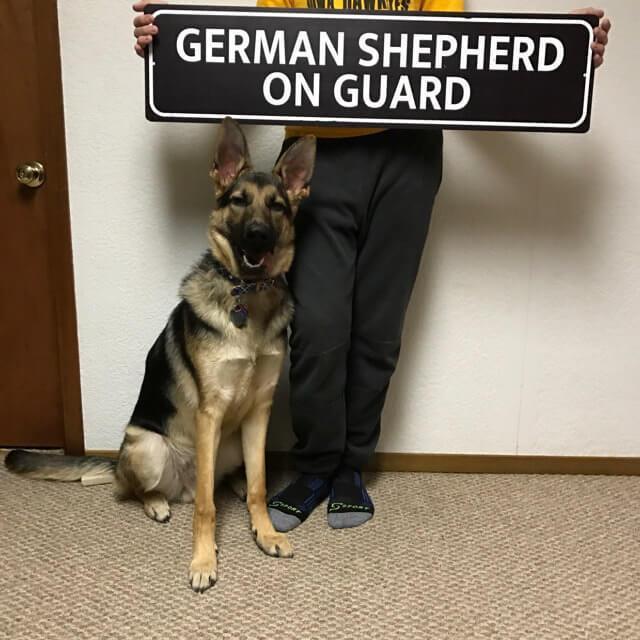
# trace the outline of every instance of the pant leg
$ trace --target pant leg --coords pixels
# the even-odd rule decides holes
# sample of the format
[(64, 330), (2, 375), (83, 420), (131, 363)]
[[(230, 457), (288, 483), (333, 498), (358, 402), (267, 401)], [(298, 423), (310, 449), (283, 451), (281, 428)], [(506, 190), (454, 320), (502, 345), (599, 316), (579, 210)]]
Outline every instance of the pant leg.
[(385, 147), (381, 151), (387, 157), (378, 178), (362, 232), (355, 279), (351, 341), (348, 362), (346, 395), (347, 417), (347, 439), (344, 457), (344, 463), (360, 469), (374, 452), (380, 434), (380, 419), (388, 386), (399, 356), (403, 323), (420, 262), (428, 231), (432, 206), (441, 182), (442, 170), (442, 133), (438, 131), (391, 131), (386, 133)]
[(302, 205), (296, 219), (296, 254), (288, 279), (295, 305), (290, 341), (290, 403), (293, 428), (297, 441), (292, 450), (298, 471), (331, 474), (338, 466), (344, 450), (346, 434), (346, 415), (345, 394), (347, 355), (350, 344), (353, 286), (356, 262), (359, 197), (356, 174), (361, 170), (361, 163), (354, 163), (349, 145), (339, 140), (319, 140), (316, 161), (310, 196)]

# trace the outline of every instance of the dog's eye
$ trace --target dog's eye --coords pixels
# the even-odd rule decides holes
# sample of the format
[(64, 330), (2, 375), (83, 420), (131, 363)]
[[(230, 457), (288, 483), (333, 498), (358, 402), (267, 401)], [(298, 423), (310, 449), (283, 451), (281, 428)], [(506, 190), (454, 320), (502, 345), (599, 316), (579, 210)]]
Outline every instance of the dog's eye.
[(270, 209), (275, 212), (282, 213), (285, 211), (285, 207), (283, 203), (279, 202), (272, 202), (270, 205)]
[(231, 204), (237, 206), (246, 206), (247, 202), (246, 197), (245, 197), (241, 195), (235, 195), (230, 198), (230, 200)]

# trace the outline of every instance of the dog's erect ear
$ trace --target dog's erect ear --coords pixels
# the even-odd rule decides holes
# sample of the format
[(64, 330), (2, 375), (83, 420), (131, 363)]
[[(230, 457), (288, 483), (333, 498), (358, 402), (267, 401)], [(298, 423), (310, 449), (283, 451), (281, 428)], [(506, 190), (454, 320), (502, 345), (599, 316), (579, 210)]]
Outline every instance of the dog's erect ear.
[(240, 173), (250, 168), (251, 164), (246, 139), (239, 125), (232, 119), (228, 117), (223, 120), (218, 129), (213, 166), (210, 175), (214, 180), (216, 196), (220, 196), (236, 179)]
[(307, 135), (295, 142), (280, 158), (273, 171), (281, 179), (295, 213), (302, 199), (308, 196), (310, 191), (309, 186), (313, 173), (316, 153), (316, 136)]

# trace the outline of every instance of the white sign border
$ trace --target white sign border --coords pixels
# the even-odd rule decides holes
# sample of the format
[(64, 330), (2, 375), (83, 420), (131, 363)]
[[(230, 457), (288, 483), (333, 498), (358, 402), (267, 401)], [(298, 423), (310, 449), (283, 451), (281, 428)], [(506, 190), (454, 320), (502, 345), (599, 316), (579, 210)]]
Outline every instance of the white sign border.
[[(587, 117), (589, 98), (591, 88), (592, 52), (588, 47), (585, 89), (582, 117), (574, 123), (547, 123), (525, 122), (441, 120), (381, 118), (377, 119), (338, 117), (283, 116), (256, 115), (167, 113), (160, 111), (154, 103), (153, 71), (156, 63), (153, 59), (153, 40), (148, 49), (148, 72), (149, 106), (158, 117), (192, 120), (197, 119), (222, 119), (228, 116), (240, 121), (247, 120), (256, 123), (263, 120), (272, 123), (278, 121), (297, 122), (308, 122), (314, 124), (357, 124), (370, 126), (383, 125), (435, 125), (445, 127), (452, 126), (502, 127), (536, 129), (574, 129), (582, 125)], [(584, 26), (587, 30), (590, 43), (593, 39), (593, 28), (587, 20), (573, 19), (499, 18), (454, 16), (450, 17), (406, 14), (398, 15), (364, 15), (335, 13), (329, 14), (310, 11), (299, 12), (288, 11), (277, 14), (279, 18), (297, 18), (308, 19), (321, 18), (359, 20), (384, 20), (456, 22), (502, 23), (517, 24), (567, 24)], [(155, 17), (165, 14), (192, 15), (214, 15), (238, 17), (274, 17), (276, 12), (219, 10), (181, 10), (161, 9), (151, 13)]]

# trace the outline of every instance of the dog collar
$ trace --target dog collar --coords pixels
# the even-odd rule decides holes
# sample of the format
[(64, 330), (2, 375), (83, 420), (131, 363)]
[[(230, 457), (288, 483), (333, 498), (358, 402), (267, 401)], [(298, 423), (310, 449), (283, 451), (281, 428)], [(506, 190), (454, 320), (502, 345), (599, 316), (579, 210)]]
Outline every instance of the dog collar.
[(269, 289), (284, 285), (284, 281), (283, 276), (247, 281), (234, 275), (221, 263), (212, 256), (211, 259), (212, 265), (216, 272), (230, 282), (233, 286), (230, 292), (237, 302), (230, 312), (230, 318), (232, 322), (237, 328), (241, 328), (245, 327), (248, 321), (248, 307), (241, 302), (241, 297), (249, 293), (265, 291)]

